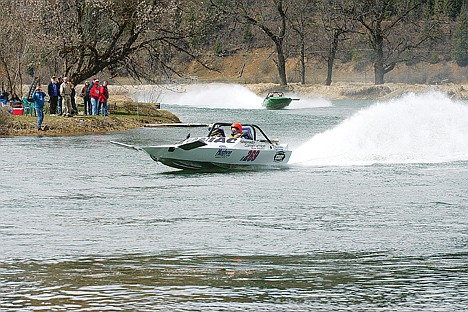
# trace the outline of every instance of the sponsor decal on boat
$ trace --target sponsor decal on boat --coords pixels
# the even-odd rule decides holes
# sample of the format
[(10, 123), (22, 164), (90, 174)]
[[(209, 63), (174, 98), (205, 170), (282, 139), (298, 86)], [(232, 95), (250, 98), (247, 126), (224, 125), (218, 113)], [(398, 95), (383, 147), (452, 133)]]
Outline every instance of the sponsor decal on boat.
[[(257, 149), (264, 149), (266, 148), (266, 144), (258, 144), (254, 142), (253, 142), (249, 141), (251, 142), (246, 142), (244, 143), (244, 147), (248, 148)], [(242, 144), (242, 141), (241, 142)]]
[(250, 150), (247, 155), (242, 157), (240, 160), (241, 161), (254, 161), (260, 153), (260, 150)]
[(226, 147), (221, 145), (217, 152), (216, 151), (215, 158), (226, 158), (230, 157), (233, 151), (232, 150), (228, 150)]
[(274, 162), (283, 162), (285, 158), (285, 153), (282, 151), (277, 152), (274, 156)]
[(230, 138), (220, 137), (218, 138), (211, 138), (203, 139), (207, 142), (220, 143), (235, 143), (237, 140), (237, 138)]

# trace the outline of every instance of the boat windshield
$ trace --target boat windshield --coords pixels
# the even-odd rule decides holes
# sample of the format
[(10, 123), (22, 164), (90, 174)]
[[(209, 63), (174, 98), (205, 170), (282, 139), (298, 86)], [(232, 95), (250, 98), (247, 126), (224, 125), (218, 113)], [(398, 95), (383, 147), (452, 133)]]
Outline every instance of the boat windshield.
[[(270, 139), (266, 136), (264, 132), (256, 125), (252, 124), (242, 124), (242, 128), (243, 132), (242, 138), (248, 140), (255, 140), (269, 142), (271, 143)], [(216, 123), (211, 125), (209, 129), (208, 137), (224, 137), (228, 136), (231, 132), (231, 123)]]
[(274, 97), (284, 97), (284, 93), (282, 92), (275, 91), (273, 92), (268, 93), (267, 98)]

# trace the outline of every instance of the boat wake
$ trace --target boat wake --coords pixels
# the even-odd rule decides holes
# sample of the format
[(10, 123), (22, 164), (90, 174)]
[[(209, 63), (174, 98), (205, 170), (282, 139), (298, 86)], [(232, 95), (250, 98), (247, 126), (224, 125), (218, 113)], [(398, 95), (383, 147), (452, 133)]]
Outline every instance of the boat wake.
[[(237, 84), (230, 84), (214, 83), (212, 84), (197, 84), (172, 87), (149, 87), (134, 94), (133, 98), (138, 101), (143, 102), (158, 102), (171, 105), (175, 105), (188, 106), (200, 108), (225, 109), (263, 109), (262, 104), (264, 97), (259, 96), (247, 88)], [(292, 95), (293, 98), (301, 98), (300, 101), (293, 101), (286, 109), (297, 109), (332, 106), (331, 102), (324, 99), (316, 98), (303, 98), (298, 96)]]
[(468, 160), (468, 106), (461, 102), (452, 100), (447, 96), (439, 92), (430, 92), (418, 95), (411, 93), (387, 102), (380, 102), (358, 112), (334, 128), (316, 135), (293, 152), (289, 163), (306, 166), (339, 165), (367, 165), (379, 163), (433, 163)]

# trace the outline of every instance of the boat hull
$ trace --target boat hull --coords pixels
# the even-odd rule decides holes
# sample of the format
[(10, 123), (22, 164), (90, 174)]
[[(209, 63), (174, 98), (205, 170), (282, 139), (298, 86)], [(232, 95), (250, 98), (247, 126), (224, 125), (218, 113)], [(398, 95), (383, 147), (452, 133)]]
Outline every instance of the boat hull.
[(270, 98), (266, 98), (263, 102), (263, 106), (268, 109), (276, 110), (278, 109), (282, 109), (286, 107), (291, 103), (293, 99), (292, 98), (280, 97), (268, 97)]

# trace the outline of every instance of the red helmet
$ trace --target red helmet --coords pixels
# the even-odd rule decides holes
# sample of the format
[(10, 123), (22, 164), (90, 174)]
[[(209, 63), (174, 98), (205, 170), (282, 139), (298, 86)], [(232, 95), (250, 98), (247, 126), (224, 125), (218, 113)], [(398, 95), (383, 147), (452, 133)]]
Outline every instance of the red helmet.
[(231, 125), (231, 128), (237, 128), (239, 132), (242, 132), (242, 125), (240, 124), (241, 123), (235, 122)]

